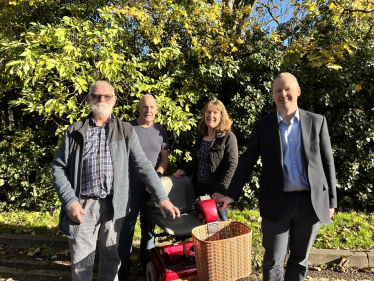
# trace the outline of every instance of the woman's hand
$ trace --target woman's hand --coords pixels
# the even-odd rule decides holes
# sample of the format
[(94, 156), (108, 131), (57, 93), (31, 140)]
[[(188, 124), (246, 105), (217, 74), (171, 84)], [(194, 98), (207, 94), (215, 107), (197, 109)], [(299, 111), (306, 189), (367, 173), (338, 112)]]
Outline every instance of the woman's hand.
[(185, 172), (183, 170), (179, 169), (172, 175), (175, 177), (180, 179), (182, 176), (185, 176)]
[(224, 202), (223, 208), (222, 206), (221, 209), (224, 210), (227, 208), (230, 208), (231, 206), (232, 205), (228, 205), (233, 202), (234, 202), (234, 198), (231, 198), (227, 196), (224, 197), (219, 200), (220, 202)]
[(217, 202), (219, 202), (220, 199), (224, 197), (225, 196), (220, 193), (216, 192), (212, 194), (211, 198), (215, 200)]

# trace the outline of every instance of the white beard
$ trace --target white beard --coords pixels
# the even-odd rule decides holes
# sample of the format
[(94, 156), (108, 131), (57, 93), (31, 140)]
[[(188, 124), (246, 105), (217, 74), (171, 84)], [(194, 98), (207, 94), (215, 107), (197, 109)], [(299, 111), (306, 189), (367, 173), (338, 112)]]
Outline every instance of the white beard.
[(89, 104), (94, 115), (98, 117), (104, 117), (109, 116), (112, 112), (112, 107), (111, 107), (105, 102), (99, 102), (95, 103), (91, 101)]

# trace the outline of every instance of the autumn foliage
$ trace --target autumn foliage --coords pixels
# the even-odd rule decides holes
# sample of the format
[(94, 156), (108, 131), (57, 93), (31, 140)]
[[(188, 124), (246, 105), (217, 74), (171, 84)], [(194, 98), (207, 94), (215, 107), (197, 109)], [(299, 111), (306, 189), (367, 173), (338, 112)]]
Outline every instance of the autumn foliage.
[[(327, 116), (337, 170), (338, 192), (341, 206), (374, 210), (373, 184), (374, 180), (374, 101), (373, 4), (367, 1), (287, 1), (292, 12), (290, 18), (276, 19), (277, 25), (265, 26), (261, 19), (265, 1), (255, 5), (231, 6), (210, 1), (178, 1), (166, 0), (144, 1), (61, 1), (24, 0), (15, 2), (6, 1), (0, 14), (0, 70), (1, 129), (0, 136), (0, 209), (20, 208), (51, 209), (56, 207), (57, 202), (51, 183), (51, 162), (61, 135), (69, 124), (87, 115), (90, 109), (85, 101), (89, 84), (98, 79), (105, 79), (113, 84), (119, 97), (114, 112), (122, 119), (127, 121), (136, 117), (136, 106), (141, 95), (145, 93), (155, 94), (160, 110), (156, 121), (167, 128), (171, 143), (169, 172), (189, 159), (197, 123), (206, 100), (218, 98), (227, 106), (241, 150), (245, 149), (254, 121), (266, 115), (275, 108), (271, 98), (271, 83), (274, 76), (282, 71), (292, 72), (298, 77), (301, 88), (300, 107)], [(256, 206), (259, 176), (257, 169), (249, 180), (241, 201), (243, 207)]]

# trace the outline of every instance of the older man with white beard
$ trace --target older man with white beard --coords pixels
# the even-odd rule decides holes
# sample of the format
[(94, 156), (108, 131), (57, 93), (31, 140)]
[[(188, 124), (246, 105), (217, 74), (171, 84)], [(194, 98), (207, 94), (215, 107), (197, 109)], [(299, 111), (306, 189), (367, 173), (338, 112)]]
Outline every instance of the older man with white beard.
[(59, 225), (60, 231), (68, 237), (72, 264), (71, 264), (73, 280), (92, 280), (93, 269), (97, 239), (100, 251), (99, 280), (118, 280), (117, 272), (120, 266), (120, 261), (117, 251), (120, 231), (125, 217), (130, 212), (129, 165), (132, 165), (154, 195), (159, 204), (161, 212), (165, 216), (165, 211), (169, 211), (173, 217), (179, 216), (179, 212), (169, 200), (163, 189), (159, 178), (151, 163), (146, 157), (141, 147), (137, 136), (131, 125), (120, 120), (112, 112), (116, 99), (113, 86), (105, 81), (97, 81), (91, 85), (87, 99), (92, 111), (89, 116), (71, 125), (67, 130), (55, 157), (53, 161), (53, 183), (62, 205)]

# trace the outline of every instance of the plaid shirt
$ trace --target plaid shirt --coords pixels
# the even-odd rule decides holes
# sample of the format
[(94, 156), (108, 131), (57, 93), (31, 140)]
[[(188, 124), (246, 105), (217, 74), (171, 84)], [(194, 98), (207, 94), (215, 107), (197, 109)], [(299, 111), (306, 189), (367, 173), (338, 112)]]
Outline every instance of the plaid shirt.
[(109, 133), (109, 121), (112, 117), (112, 115), (102, 127), (97, 126), (94, 120), (91, 118), (89, 122), (89, 126), (85, 138), (85, 145), (83, 159), (82, 184), (81, 194), (86, 196), (104, 198), (108, 195), (113, 195), (113, 170), (112, 161), (109, 148), (109, 141), (108, 137)]

